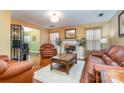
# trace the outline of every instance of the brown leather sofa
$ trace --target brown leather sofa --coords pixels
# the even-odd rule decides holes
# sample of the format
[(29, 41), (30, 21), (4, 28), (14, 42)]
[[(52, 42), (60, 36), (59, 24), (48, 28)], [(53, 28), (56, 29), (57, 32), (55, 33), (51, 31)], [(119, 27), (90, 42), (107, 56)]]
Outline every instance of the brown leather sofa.
[(86, 63), (84, 67), (82, 75), (83, 77), (80, 81), (80, 82), (85, 83), (98, 83), (102, 82), (100, 80), (100, 71), (105, 70), (120, 70), (124, 71), (124, 46), (112, 45), (114, 46), (111, 46), (102, 51), (92, 51), (89, 55), (87, 61), (86, 59)]
[(8, 56), (4, 55), (0, 55), (0, 82), (3, 83), (29, 83), (33, 82), (33, 76), (34, 74), (32, 61), (31, 63), (29, 60), (21, 62), (13, 61), (14, 60), (9, 60)]
[(52, 57), (56, 55), (57, 53), (57, 51), (55, 47), (53, 47), (55, 46), (49, 43), (47, 43), (42, 45), (41, 44), (40, 51), (41, 57)]

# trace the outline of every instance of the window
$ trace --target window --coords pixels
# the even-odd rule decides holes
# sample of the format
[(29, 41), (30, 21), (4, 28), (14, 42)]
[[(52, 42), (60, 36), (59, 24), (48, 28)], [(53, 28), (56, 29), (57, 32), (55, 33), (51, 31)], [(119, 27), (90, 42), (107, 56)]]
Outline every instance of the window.
[(91, 29), (87, 29), (86, 31), (86, 35), (87, 49), (88, 51), (97, 50), (101, 50), (101, 45), (100, 41), (102, 36), (102, 28), (95, 28)]
[(59, 37), (59, 33), (57, 32), (53, 32), (51, 33), (50, 34), (50, 41), (55, 47), (56, 45), (56, 41)]

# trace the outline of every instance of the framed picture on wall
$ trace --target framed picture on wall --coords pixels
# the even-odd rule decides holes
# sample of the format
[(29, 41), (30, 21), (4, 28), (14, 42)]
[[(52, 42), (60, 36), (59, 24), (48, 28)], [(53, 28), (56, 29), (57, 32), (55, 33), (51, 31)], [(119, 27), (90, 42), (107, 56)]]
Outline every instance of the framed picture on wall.
[(120, 36), (124, 36), (124, 11), (123, 11), (119, 14), (118, 19), (118, 35)]
[(72, 28), (74, 29), (65, 29), (65, 39), (75, 39), (76, 37), (76, 28)]
[(32, 41), (36, 41), (36, 36), (34, 34), (32, 37)]

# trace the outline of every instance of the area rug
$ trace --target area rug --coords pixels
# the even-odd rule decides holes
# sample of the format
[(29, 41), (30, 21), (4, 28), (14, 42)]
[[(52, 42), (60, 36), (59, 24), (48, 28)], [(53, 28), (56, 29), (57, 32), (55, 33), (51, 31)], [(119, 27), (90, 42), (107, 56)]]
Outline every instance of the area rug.
[[(83, 61), (78, 60), (77, 64), (75, 64), (71, 67), (69, 71), (69, 75), (68, 75), (64, 72), (59, 71), (55, 69), (51, 70), (50, 69), (50, 65), (47, 66), (35, 72), (34, 77), (34, 79), (38, 80), (45, 83), (79, 83), (80, 81), (81, 76), (82, 72), (85, 62)], [(54, 68), (56, 65), (57, 64), (54, 64)]]

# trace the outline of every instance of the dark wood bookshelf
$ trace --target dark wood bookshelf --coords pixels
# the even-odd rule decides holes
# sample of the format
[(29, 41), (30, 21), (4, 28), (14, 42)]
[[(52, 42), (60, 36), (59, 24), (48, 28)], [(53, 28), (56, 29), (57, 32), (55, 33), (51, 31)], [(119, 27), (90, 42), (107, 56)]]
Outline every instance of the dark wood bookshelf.
[(23, 60), (23, 54), (22, 56), (23, 50), (23, 46), (22, 46), (24, 42), (24, 30), (22, 26), (21, 25), (11, 24), (11, 58), (12, 60), (21, 61)]

